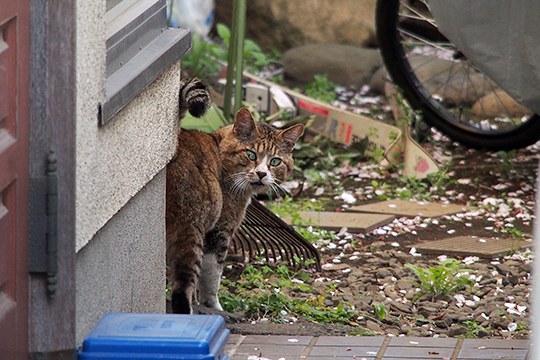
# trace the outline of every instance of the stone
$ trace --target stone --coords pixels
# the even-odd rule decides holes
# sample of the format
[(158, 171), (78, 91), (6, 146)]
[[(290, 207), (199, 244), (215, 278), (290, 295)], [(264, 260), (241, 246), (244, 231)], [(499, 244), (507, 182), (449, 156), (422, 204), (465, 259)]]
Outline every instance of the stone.
[(343, 263), (333, 264), (335, 263), (327, 263), (322, 266), (324, 271), (339, 271), (350, 268), (350, 265)]
[(370, 244), (370, 247), (374, 249), (378, 249), (382, 248), (386, 246), (386, 242), (382, 241), (374, 241), (374, 242)]
[(370, 80), (369, 85), (371, 90), (376, 93), (380, 95), (384, 95), (385, 93), (385, 86), (387, 82), (391, 82), (391, 81), (385, 67), (381, 66), (374, 72)]
[(400, 333), (400, 329), (393, 326), (392, 326), (384, 328), (384, 332), (388, 335), (393, 336), (398, 336)]
[(379, 287), (376, 285), (371, 284), (367, 285), (365, 289), (367, 290), (365, 291), (371, 292), (375, 292), (379, 290)]
[(388, 287), (384, 289), (384, 295), (388, 298), (395, 300), (399, 298), (399, 296), (394, 289), (388, 288)]
[(503, 114), (512, 117), (532, 116), (532, 111), (528, 110), (527, 108), (520, 104), (501, 89), (498, 89), (487, 94), (474, 103), (471, 109), (471, 112), (476, 115), (481, 115), (493, 117)]
[(405, 279), (401, 279), (397, 281), (396, 285), (398, 289), (403, 290), (407, 290), (412, 288), (413, 286), (413, 282), (410, 280)]
[[(247, 5), (246, 38), (251, 39), (264, 48), (285, 50), (294, 47), (312, 43), (337, 43), (361, 46), (372, 46), (376, 44), (375, 16), (375, 0), (312, 0), (300, 1), (278, 0), (269, 1), (261, 0), (250, 0)], [(233, 0), (216, 0), (215, 17), (217, 23), (225, 23), (230, 27), (232, 18)]]
[(515, 270), (508, 265), (503, 263), (499, 264), (498, 264), (495, 266), (498, 272), (503, 275), (506, 275), (511, 273)]
[(349, 45), (333, 44), (311, 44), (291, 49), (284, 53), (281, 59), (284, 68), (284, 72), (287, 79), (298, 85), (304, 85), (312, 82), (316, 74), (326, 74), (329, 80), (339, 85), (346, 86), (359, 86), (369, 82), (374, 71), (380, 67), (382, 63), (382, 59), (378, 50), (362, 48)]
[(423, 306), (423, 305), (418, 308), (418, 313), (423, 316), (427, 318), (429, 316), (437, 313), (438, 311), (438, 309), (434, 307), (427, 306)]
[(380, 268), (382, 269), (378, 269), (376, 273), (377, 278), (385, 278), (391, 276), (393, 276), (393, 272), (388, 268)]
[(414, 312), (413, 311), (410, 305), (394, 301), (390, 304), (392, 308), (401, 312), (408, 313), (410, 314)]
[(371, 320), (367, 320), (366, 323), (366, 327), (370, 330), (377, 333), (382, 333), (383, 331), (380, 325), (376, 322)]
[(456, 325), (458, 324), (453, 324), (448, 331), (448, 336), (452, 337), (456, 337), (460, 335), (464, 335), (467, 331), (467, 328), (462, 326)]

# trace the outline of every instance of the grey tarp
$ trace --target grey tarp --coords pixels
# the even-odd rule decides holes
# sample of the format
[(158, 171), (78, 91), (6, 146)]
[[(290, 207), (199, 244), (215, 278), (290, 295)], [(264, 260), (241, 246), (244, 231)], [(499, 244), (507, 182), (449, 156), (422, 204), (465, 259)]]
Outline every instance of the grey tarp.
[(519, 102), (540, 115), (540, 26), (537, 22), (540, 14), (540, 1), (528, 0), (428, 0), (429, 7), (440, 30), (474, 65), (491, 78), (504, 90)]

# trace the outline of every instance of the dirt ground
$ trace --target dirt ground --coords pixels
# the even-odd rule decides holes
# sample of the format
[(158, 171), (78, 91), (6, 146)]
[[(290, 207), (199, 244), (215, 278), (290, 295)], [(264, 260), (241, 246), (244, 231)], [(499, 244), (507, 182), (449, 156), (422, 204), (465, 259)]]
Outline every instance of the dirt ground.
[[(448, 178), (441, 188), (431, 192), (429, 201), (467, 205), (467, 211), (455, 215), (432, 219), (416, 218), (398, 218), (391, 223), (365, 234), (346, 234), (338, 239), (341, 245), (331, 246), (327, 243), (317, 244), (325, 265), (322, 273), (314, 274), (314, 278), (339, 284), (333, 299), (337, 301), (343, 299), (352, 303), (365, 314), (354, 325), (318, 324), (300, 318), (288, 324), (275, 324), (268, 321), (237, 318), (228, 324), (233, 333), (253, 334), (343, 335), (358, 331), (358, 325), (373, 334), (379, 334), (452, 337), (457, 336), (507, 338), (527, 338), (529, 333), (530, 307), (529, 297), (531, 284), (530, 277), (532, 258), (530, 251), (514, 251), (505, 256), (494, 258), (467, 258), (446, 254), (466, 263), (474, 282), (473, 290), (452, 296), (416, 298), (410, 284), (415, 279), (412, 273), (404, 267), (405, 262), (432, 267), (442, 259), (436, 255), (423, 255), (415, 253), (410, 246), (421, 240), (434, 240), (463, 235), (470, 235), (479, 237), (512, 238), (519, 242), (531, 240), (535, 197), (535, 185), (540, 153), (538, 144), (513, 152), (498, 153), (467, 149), (434, 131), (431, 142), (422, 145), (441, 163), (446, 162)], [(372, 181), (398, 183), (398, 174), (388, 174), (384, 176), (372, 171), (377, 165), (369, 162), (336, 170), (336, 176), (355, 199), (354, 206), (376, 201), (385, 190), (375, 189)], [(384, 303), (389, 313), (383, 318), (375, 316), (373, 309), (376, 303)], [(223, 274), (232, 280), (238, 277), (238, 269), (234, 267)], [(306, 189), (301, 196), (315, 198), (316, 189)], [(324, 195), (334, 195), (339, 202), (339, 195), (325, 189)], [(338, 210), (347, 211), (347, 204), (343, 201)]]

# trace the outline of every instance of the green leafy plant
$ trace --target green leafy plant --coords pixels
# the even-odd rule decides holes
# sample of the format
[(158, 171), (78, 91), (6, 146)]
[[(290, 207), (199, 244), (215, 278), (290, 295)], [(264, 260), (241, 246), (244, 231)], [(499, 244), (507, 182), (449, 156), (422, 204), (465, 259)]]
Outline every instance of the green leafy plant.
[(468, 320), (463, 323), (464, 327), (465, 325), (466, 331), (464, 335), (465, 338), (477, 338), (480, 333), (486, 331), (486, 329), (477, 322), (474, 320)]
[(510, 236), (512, 240), (512, 247), (510, 252), (511, 254), (515, 253), (519, 250), (522, 240), (524, 239), (525, 233), (524, 231), (515, 227), (505, 227), (502, 231), (502, 233), (507, 233), (505, 234), (511, 235)]
[[(292, 317), (302, 317), (310, 321), (325, 323), (354, 324), (358, 314), (354, 307), (345, 302), (341, 301), (334, 307), (325, 304), (327, 294), (323, 295), (319, 292), (314, 292), (313, 288), (305, 283), (310, 280), (310, 275), (304, 271), (294, 271), (285, 266), (278, 266), (274, 269), (267, 266), (257, 267), (248, 263), (237, 282), (223, 279), (220, 294), (220, 301), (226, 311), (237, 312), (244, 312), (245, 316), (252, 319), (266, 318), (274, 322), (285, 322)], [(295, 292), (305, 294), (302, 299), (290, 297), (289, 292)], [(329, 286), (326, 293), (331, 293), (331, 287)]]
[(442, 170), (435, 173), (429, 174), (425, 179), (420, 179), (413, 177), (403, 176), (399, 178), (397, 183), (392, 184), (375, 180), (371, 181), (371, 185), (377, 193), (378, 198), (382, 200), (395, 198), (404, 199), (429, 200), (434, 194), (443, 195), (447, 188), (453, 184), (455, 180), (449, 176), (447, 170)]
[(298, 142), (295, 148), (295, 168), (299, 170), (302, 169), (309, 169), (320, 173), (322, 171), (329, 171), (340, 165), (347, 163), (354, 165), (365, 157), (367, 145), (366, 141), (355, 142), (348, 146), (341, 145), (326, 137), (317, 135), (307, 141), (302, 141)]
[(502, 174), (507, 176), (511, 173), (514, 168), (512, 161), (515, 158), (516, 154), (516, 150), (511, 150), (509, 151), (500, 151), (496, 153), (496, 154), (501, 161), (501, 167), (500, 169)]
[(336, 95), (334, 90), (337, 85), (328, 79), (327, 74), (318, 74), (314, 76), (314, 80), (306, 86), (304, 92), (306, 95), (319, 100), (330, 103), (336, 99)]
[[(218, 61), (226, 62), (228, 50), (231, 40), (231, 33), (229, 28), (223, 24), (216, 24), (216, 31), (219, 39), (215, 42), (203, 39), (201, 36), (194, 34), (192, 37), (192, 48), (190, 52), (183, 57), (182, 64), (192, 75), (204, 78), (210, 78), (216, 76), (220, 68)], [(244, 66), (250, 71), (255, 72), (259, 71), (267, 66), (278, 58), (278, 53), (268, 55), (252, 40), (246, 39), (244, 42)]]
[(287, 196), (278, 200), (268, 203), (267, 206), (271, 211), (277, 215), (282, 218), (286, 217), (290, 217), (292, 224), (302, 226), (312, 225), (304, 222), (301, 217), (299, 213), (301, 211), (320, 211), (324, 210), (323, 206), (319, 202), (315, 201), (311, 201), (308, 199), (294, 200), (291, 196)]
[(468, 269), (464, 268), (462, 263), (456, 259), (450, 258), (439, 261), (438, 265), (430, 267), (423, 267), (409, 263), (404, 266), (413, 272), (417, 279), (416, 285), (421, 289), (420, 296), (425, 295), (431, 296), (435, 298), (442, 295), (451, 295), (462, 289), (472, 286), (475, 283), (465, 275)]
[(382, 320), (384, 320), (388, 314), (388, 312), (384, 303), (374, 303), (372, 306), (372, 310), (377, 319)]
[(190, 52), (183, 57), (182, 62), (183, 67), (192, 75), (202, 78), (210, 78), (215, 76), (219, 72), (220, 66), (215, 60), (222, 57), (223, 50), (221, 45), (212, 43), (203, 39), (200, 35), (194, 34), (192, 37), (192, 47)]
[(319, 202), (315, 202), (308, 200), (302, 200), (296, 201), (291, 197), (288, 196), (273, 202), (268, 202), (267, 207), (281, 218), (289, 217), (291, 222), (295, 227), (296, 231), (309, 242), (313, 243), (321, 239), (335, 239), (336, 237), (333, 232), (321, 229), (309, 222), (306, 222), (300, 215), (300, 211), (321, 211), (325, 209)]

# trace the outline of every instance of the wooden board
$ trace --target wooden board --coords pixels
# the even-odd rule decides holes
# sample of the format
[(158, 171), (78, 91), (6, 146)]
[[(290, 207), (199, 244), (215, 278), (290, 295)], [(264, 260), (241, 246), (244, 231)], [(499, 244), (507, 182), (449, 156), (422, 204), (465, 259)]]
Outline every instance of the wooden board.
[(411, 246), (415, 247), (418, 253), (427, 254), (441, 254), (448, 255), (475, 256), (487, 258), (495, 257), (508, 254), (513, 251), (529, 247), (532, 247), (532, 240), (528, 239), (522, 239), (520, 240), (508, 238), (484, 238), (472, 236), (460, 236), (434, 241), (424, 241)]
[[(376, 214), (325, 212), (308, 211), (298, 213), (304, 221), (306, 225), (312, 225), (323, 229), (337, 231), (346, 226), (349, 232), (368, 232), (378, 227), (391, 222), (395, 217), (392, 215)], [(291, 223), (290, 217), (285, 217), (284, 219), (287, 223)]]
[(427, 202), (418, 202), (406, 200), (390, 200), (369, 204), (350, 207), (350, 211), (373, 213), (388, 214), (413, 217), (417, 216), (428, 217), (438, 217), (458, 213), (466, 210), (466, 206), (462, 205), (433, 203)]

